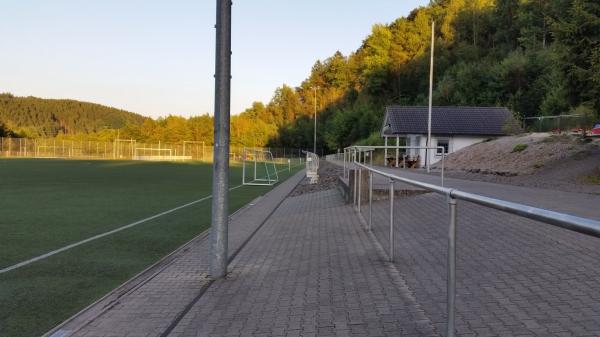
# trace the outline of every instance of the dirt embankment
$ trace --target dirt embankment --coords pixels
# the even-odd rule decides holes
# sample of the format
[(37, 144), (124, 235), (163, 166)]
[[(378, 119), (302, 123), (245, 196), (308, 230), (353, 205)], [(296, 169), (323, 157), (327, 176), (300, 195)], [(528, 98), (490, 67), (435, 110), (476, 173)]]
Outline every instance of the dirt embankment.
[(453, 177), (519, 185), (589, 193), (600, 193), (600, 139), (584, 142), (580, 138), (563, 135), (554, 135), (546, 133), (535, 133), (524, 135), (503, 137), (471, 146), (451, 154), (447, 158), (445, 164), (449, 176)]

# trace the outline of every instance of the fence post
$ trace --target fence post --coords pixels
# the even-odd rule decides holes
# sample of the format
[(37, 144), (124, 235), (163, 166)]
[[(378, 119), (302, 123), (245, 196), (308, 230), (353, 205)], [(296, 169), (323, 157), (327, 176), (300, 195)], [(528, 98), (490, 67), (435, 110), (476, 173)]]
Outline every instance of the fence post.
[(257, 178), (257, 153), (256, 148), (253, 148), (254, 165), (254, 180), (258, 179)]
[(343, 158), (343, 177), (346, 178), (346, 149), (344, 149)]
[(388, 147), (388, 137), (384, 136), (384, 144), (385, 146), (384, 151), (383, 166), (386, 167), (387, 167), (387, 163)]
[(449, 195), (448, 200), (450, 211), (450, 217), (448, 239), (448, 247), (447, 296), (447, 310), (448, 314), (447, 331), (447, 337), (455, 337), (455, 305), (456, 275), (456, 233), (457, 211), (457, 200)]
[(442, 155), (441, 172), (441, 186), (444, 187), (444, 175), (445, 157), (445, 149), (442, 149)]
[(398, 135), (396, 138), (396, 144), (395, 161), (395, 167), (398, 168), (399, 166), (399, 148), (400, 144), (399, 139), (400, 139)]
[(393, 263), (394, 257), (394, 180), (390, 178), (390, 187), (389, 191), (390, 193), (389, 197), (390, 201), (390, 220), (389, 239), (390, 243), (389, 250), (389, 261)]
[(362, 185), (362, 169), (359, 167), (357, 168), (358, 172), (358, 212), (360, 215), (361, 211), (361, 199), (362, 191), (361, 193)]
[(372, 171), (369, 170), (369, 213), (368, 230), (371, 231), (372, 229), (372, 194), (373, 188), (372, 184), (373, 180), (373, 176)]
[(354, 190), (353, 197), (353, 206), (356, 205), (357, 197), (357, 171), (355, 167), (354, 171), (354, 175), (353, 190)]

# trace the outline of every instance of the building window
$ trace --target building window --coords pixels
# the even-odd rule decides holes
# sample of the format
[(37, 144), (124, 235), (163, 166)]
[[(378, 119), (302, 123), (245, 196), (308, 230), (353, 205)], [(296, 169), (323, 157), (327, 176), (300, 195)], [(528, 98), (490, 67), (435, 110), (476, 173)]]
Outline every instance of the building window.
[(442, 149), (438, 147), (443, 147), (445, 155), (449, 153), (449, 139), (438, 139), (437, 142), (437, 148), (438, 146), (436, 153), (439, 156), (443, 155), (442, 154)]

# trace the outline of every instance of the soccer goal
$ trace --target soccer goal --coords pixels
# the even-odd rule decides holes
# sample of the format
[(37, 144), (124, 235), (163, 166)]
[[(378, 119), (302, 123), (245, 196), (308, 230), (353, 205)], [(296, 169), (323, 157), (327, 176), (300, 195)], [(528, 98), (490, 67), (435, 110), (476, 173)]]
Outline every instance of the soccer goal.
[(272, 153), (267, 150), (256, 148), (244, 148), (242, 155), (242, 185), (263, 186), (270, 186), (276, 184), (279, 180), (277, 169)]
[(133, 160), (152, 161), (158, 161), (171, 160), (173, 157), (172, 153), (172, 149), (166, 148), (156, 148), (140, 147), (136, 147), (134, 153)]

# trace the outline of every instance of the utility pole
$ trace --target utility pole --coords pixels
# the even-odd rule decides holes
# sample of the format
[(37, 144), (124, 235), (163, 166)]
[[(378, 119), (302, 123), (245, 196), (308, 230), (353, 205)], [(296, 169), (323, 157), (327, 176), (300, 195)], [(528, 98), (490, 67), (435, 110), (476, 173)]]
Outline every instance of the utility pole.
[(430, 158), (429, 149), (431, 142), (431, 134), (432, 112), (432, 100), (433, 82), (434, 60), (434, 49), (435, 27), (435, 23), (436, 22), (432, 21), (431, 34), (431, 48), (430, 71), (430, 78), (429, 93), (428, 116), (428, 132), (426, 148), (426, 162), (427, 172), (430, 172)]
[(210, 237), (210, 274), (213, 279), (223, 278), (227, 275), (228, 253), (228, 194), (229, 182), (228, 178), (229, 160), (230, 118), (231, 59), (231, 10), (232, 4), (231, 0), (217, 0), (216, 25), (215, 98), (214, 125), (214, 146), (212, 215)]
[(316, 150), (317, 130), (317, 90), (320, 88), (317, 86), (313, 86), (314, 92), (314, 130), (313, 149), (313, 153), (316, 154)]

